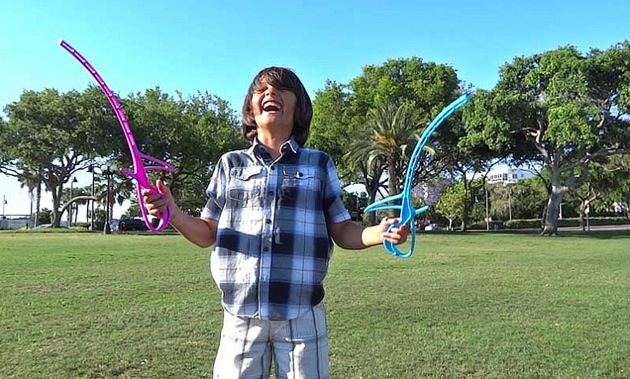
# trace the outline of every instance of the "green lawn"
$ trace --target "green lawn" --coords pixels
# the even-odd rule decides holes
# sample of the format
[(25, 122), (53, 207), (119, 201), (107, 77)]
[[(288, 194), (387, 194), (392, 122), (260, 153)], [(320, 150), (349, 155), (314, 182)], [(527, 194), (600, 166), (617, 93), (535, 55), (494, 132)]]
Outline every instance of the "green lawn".
[[(336, 249), (326, 284), (331, 351), (331, 378), (630, 378), (630, 231), (564, 234), (556, 239), (523, 234), (421, 234), (415, 255), (409, 259), (393, 258), (380, 247), (358, 252)], [(210, 378), (222, 320), (219, 294), (209, 276), (208, 262), (209, 250), (198, 249), (177, 235), (110, 235), (71, 233), (1, 233), (0, 243), (0, 378)]]

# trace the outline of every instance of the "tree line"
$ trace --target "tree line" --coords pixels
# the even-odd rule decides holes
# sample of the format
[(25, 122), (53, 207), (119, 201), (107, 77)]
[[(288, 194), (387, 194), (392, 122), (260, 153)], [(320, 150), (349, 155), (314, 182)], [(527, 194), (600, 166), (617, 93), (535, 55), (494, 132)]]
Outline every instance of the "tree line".
[[(366, 188), (365, 198), (355, 199), (350, 204), (371, 203), (384, 193), (397, 194), (401, 190), (406, 170), (414, 170), (417, 188), (440, 188), (444, 198), (432, 208), (444, 217), (458, 221), (462, 231), (479, 215), (474, 214), (481, 187), (485, 188), (487, 174), (497, 163), (536, 169), (544, 191), (543, 201), (531, 203), (532, 213), (543, 218), (543, 234), (556, 235), (561, 204), (567, 196), (583, 196), (586, 205), (605, 194), (607, 200), (628, 204), (630, 135), (630, 42), (624, 41), (604, 50), (594, 49), (584, 54), (571, 45), (525, 57), (517, 57), (499, 68), (500, 78), (492, 90), (478, 90), (458, 77), (455, 67), (424, 60), (418, 57), (389, 59), (381, 64), (364, 66), (360, 75), (346, 83), (327, 81), (313, 99), (314, 114), (308, 146), (322, 150), (333, 156), (343, 184), (360, 183)], [(18, 100), (5, 106), (6, 120), (0, 120), (0, 173), (15, 177), (39, 200), (42, 190), (51, 192), (53, 200), (52, 219), (59, 226), (60, 212), (73, 202), (63, 190), (77, 172), (109, 161), (119, 167), (129, 167), (132, 162), (115, 116), (98, 87), (90, 86), (86, 90), (61, 93), (54, 89), (24, 92)], [(247, 146), (240, 135), (238, 114), (222, 99), (207, 92), (185, 96), (180, 93), (166, 94), (159, 87), (129, 95), (121, 100), (140, 150), (164, 160), (177, 167), (178, 172), (164, 174), (183, 209), (194, 215), (206, 203), (203, 194), (214, 164), (223, 152)], [(418, 167), (406, 167), (421, 132), (441, 110), (464, 92), (472, 92), (472, 101), (447, 120), (435, 133)], [(113, 194), (120, 198), (131, 198), (132, 186), (127, 179), (116, 173)], [(432, 201), (418, 191), (417, 202)], [(525, 195), (514, 192), (509, 195), (516, 198)], [(105, 199), (102, 191), (96, 195), (99, 200)], [(370, 222), (375, 222), (377, 215), (370, 215)]]

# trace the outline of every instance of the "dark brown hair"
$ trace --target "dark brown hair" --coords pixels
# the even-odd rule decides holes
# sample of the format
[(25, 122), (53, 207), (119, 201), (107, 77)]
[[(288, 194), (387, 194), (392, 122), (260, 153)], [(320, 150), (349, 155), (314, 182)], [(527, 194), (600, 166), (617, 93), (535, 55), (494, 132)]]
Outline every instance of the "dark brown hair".
[(313, 112), (311, 100), (305, 88), (295, 72), (287, 68), (273, 66), (261, 70), (252, 81), (245, 97), (242, 109), (242, 122), (241, 131), (244, 138), (248, 141), (252, 141), (256, 138), (257, 130), (252, 108), (252, 97), (254, 93), (264, 89), (267, 84), (281, 90), (289, 90), (296, 96), (296, 104), (294, 112), (294, 122), (292, 136), (300, 146), (304, 146), (309, 136), (310, 123), (312, 118)]

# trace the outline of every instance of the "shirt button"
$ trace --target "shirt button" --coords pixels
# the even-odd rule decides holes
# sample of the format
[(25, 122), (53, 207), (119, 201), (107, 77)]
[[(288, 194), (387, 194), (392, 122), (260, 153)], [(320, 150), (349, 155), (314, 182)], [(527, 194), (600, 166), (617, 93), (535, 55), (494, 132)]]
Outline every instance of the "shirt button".
[(271, 219), (267, 219), (264, 221), (268, 224), (271, 224), (272, 220), (271, 222)]
[(276, 167), (274, 166), (273, 165), (270, 169), (273, 171), (275, 171)]

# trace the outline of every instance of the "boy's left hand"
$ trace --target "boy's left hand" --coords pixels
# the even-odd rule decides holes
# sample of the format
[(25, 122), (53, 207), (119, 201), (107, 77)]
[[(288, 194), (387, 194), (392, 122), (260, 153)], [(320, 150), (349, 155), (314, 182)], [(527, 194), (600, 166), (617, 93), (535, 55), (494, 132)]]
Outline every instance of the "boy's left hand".
[(395, 227), (388, 231), (389, 226), (399, 221), (399, 218), (392, 218), (386, 217), (380, 222), (381, 231), (381, 235), (383, 239), (388, 241), (396, 245), (405, 242), (410, 231), (409, 226), (405, 224)]

